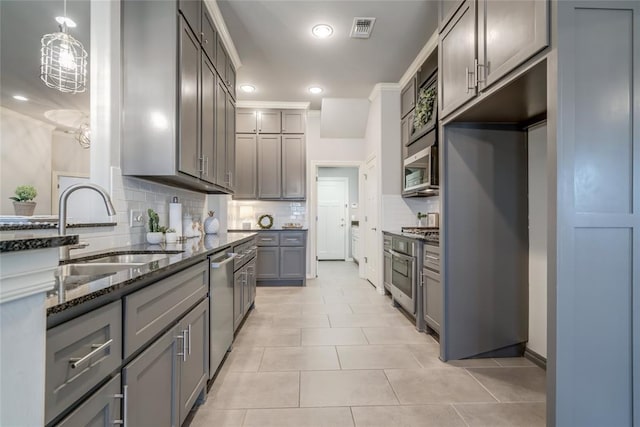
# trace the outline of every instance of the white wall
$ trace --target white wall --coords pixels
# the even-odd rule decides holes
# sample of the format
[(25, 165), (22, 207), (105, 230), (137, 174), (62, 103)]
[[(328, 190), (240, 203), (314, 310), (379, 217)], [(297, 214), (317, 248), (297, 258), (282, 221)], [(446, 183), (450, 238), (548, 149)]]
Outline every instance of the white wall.
[(34, 201), (38, 202), (34, 214), (49, 214), (51, 206), (51, 174), (52, 134), (54, 127), (50, 125), (20, 114), (4, 107), (0, 107), (0, 154), (1, 158), (0, 171), (0, 214), (13, 215), (14, 211), (12, 201), (8, 198), (13, 196), (17, 185), (33, 185), (36, 189), (38, 194)]
[[(306, 134), (307, 148), (307, 164), (309, 165), (311, 161), (325, 161), (329, 162), (336, 161), (362, 161), (365, 156), (365, 138), (322, 138), (320, 135), (320, 112), (316, 110), (307, 112), (307, 130)], [(308, 175), (310, 171), (308, 168)]]
[(78, 173), (89, 174), (90, 158), (90, 149), (82, 148), (76, 139), (75, 135), (56, 130), (53, 132), (52, 145), (52, 157), (51, 162), (53, 171), (73, 172)]
[(547, 354), (547, 176), (546, 159), (547, 161), (546, 143), (547, 123), (529, 129), (528, 136), (529, 201), (529, 340), (527, 347), (536, 353), (546, 358)]
[[(349, 192), (348, 213), (348, 218), (346, 219), (347, 235), (347, 239), (349, 250), (347, 256), (352, 258), (353, 249), (351, 245), (352, 232), (351, 227), (351, 220), (359, 221), (359, 170), (355, 167), (320, 167), (318, 170), (318, 177), (343, 177), (348, 179)], [(353, 203), (357, 204), (354, 209)]]

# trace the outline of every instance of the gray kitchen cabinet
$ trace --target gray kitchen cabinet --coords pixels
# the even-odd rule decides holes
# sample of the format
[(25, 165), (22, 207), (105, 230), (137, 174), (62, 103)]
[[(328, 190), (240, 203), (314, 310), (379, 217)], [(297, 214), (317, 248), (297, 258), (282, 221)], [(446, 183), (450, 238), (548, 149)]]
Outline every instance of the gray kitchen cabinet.
[(383, 267), (384, 281), (384, 287), (388, 289), (391, 285), (392, 275), (392, 256), (389, 252), (388, 254), (385, 250), (384, 255), (384, 263)]
[(216, 55), (217, 33), (213, 20), (209, 13), (203, 5), (202, 8), (203, 12), (201, 16), (201, 23), (202, 27), (201, 38), (202, 49), (213, 65), (216, 61)]
[(403, 118), (411, 111), (415, 108), (416, 98), (416, 79), (414, 76), (404, 87), (401, 92), (401, 117)]
[(180, 344), (184, 345), (181, 351), (183, 355), (179, 360), (179, 375), (180, 379), (179, 396), (179, 425), (182, 425), (201, 392), (205, 389), (208, 377), (209, 353), (209, 302), (205, 298), (201, 303), (189, 312), (178, 324), (178, 330), (184, 338)]
[(134, 426), (174, 427), (178, 425), (179, 413), (177, 384), (179, 380), (178, 369), (178, 361), (182, 354), (184, 336), (179, 334), (178, 328), (172, 328), (158, 339), (154, 343), (131, 362), (122, 369), (123, 382), (123, 390), (126, 397), (124, 410), (127, 415), (127, 425)]
[(281, 179), (282, 169), (281, 162), (282, 158), (281, 147), (281, 135), (258, 135), (258, 197), (262, 199), (277, 199), (281, 198), (282, 192), (282, 184)]
[(236, 133), (235, 124), (235, 103), (231, 97), (227, 95), (227, 103), (225, 111), (226, 113), (226, 139), (225, 143), (226, 147), (226, 166), (229, 179), (227, 187), (232, 193), (235, 191), (236, 183), (236, 179), (235, 160), (236, 156), (235, 137)]
[(197, 178), (201, 172), (200, 140), (198, 135), (199, 123), (200, 61), (201, 56), (199, 43), (183, 19), (180, 19), (180, 35), (179, 39), (180, 65), (180, 98), (179, 111), (180, 117), (179, 138), (179, 171)]
[(440, 326), (442, 321), (443, 305), (443, 289), (440, 275), (427, 269), (423, 269), (423, 295), (424, 319), (429, 327), (430, 327), (440, 334)]
[(121, 387), (121, 376), (118, 374), (95, 392), (77, 408), (60, 422), (56, 424), (56, 427), (102, 427), (122, 424), (121, 407), (122, 396)]
[(255, 258), (247, 264), (247, 270), (249, 285), (250, 296), (249, 299), (249, 306), (247, 309), (255, 302), (256, 292), (256, 280), (257, 282), (256, 273), (256, 265), (257, 263)]
[(48, 330), (46, 336), (45, 404), (45, 423), (49, 423), (114, 371), (122, 363), (122, 306), (120, 300), (92, 311)]
[(280, 247), (280, 278), (285, 279), (299, 279), (300, 277), (304, 277), (305, 272), (306, 254), (305, 247)]
[(215, 163), (216, 155), (215, 150), (216, 136), (215, 132), (216, 128), (215, 123), (215, 112), (216, 73), (212, 63), (203, 55), (201, 67), (202, 72), (201, 87), (201, 135), (202, 165), (203, 171), (201, 179), (212, 184), (216, 182), (215, 171)]
[(216, 127), (215, 158), (216, 168), (215, 166), (216, 182), (225, 187), (229, 187), (229, 177), (226, 162), (227, 156), (226, 152), (227, 146), (227, 113), (226, 109), (228, 96), (223, 80), (218, 78), (216, 88), (216, 98), (215, 105)]
[(257, 112), (252, 110), (239, 109), (236, 114), (236, 119), (237, 133), (251, 133), (255, 134), (257, 131)]
[(302, 231), (288, 231), (281, 233), (280, 238), (279, 237), (280, 246), (305, 246), (305, 239), (306, 233)]
[(244, 283), (244, 277), (245, 271), (242, 269), (234, 273), (234, 301), (233, 305), (234, 321), (234, 332), (241, 322), (244, 314), (244, 301), (243, 297)]
[(281, 112), (278, 110), (264, 110), (259, 112), (258, 113), (258, 132), (265, 134), (280, 134), (282, 129), (281, 122)]
[(475, 75), (476, 41), (476, 0), (466, 0), (447, 25), (441, 34), (439, 40), (439, 51), (440, 101), (442, 117), (453, 111), (476, 95), (476, 87), (474, 83)]
[(283, 110), (281, 114), (282, 120), (282, 134), (305, 134), (305, 129), (306, 116), (304, 111), (298, 110)]
[(260, 231), (257, 237), (257, 246), (278, 246), (280, 243), (280, 233), (276, 231)]
[(305, 142), (304, 135), (282, 135), (282, 146), (281, 152), (282, 156), (282, 198), (289, 199), (304, 199), (306, 191), (306, 163)]
[(223, 83), (226, 84), (227, 75), (228, 67), (228, 61), (229, 59), (223, 42), (222, 37), (218, 37), (216, 41), (216, 69), (218, 72)]
[(402, 147), (406, 147), (408, 145), (409, 141), (409, 136), (408, 117), (404, 117), (401, 121), (401, 141)]
[(244, 277), (243, 275), (243, 313), (247, 313), (252, 303), (251, 279), (249, 269), (249, 264), (243, 268)]
[(236, 170), (241, 172), (236, 174), (234, 199), (255, 199), (257, 195), (257, 136), (254, 134), (242, 134), (238, 133), (236, 136), (236, 142), (235, 146), (236, 154)]
[(280, 247), (258, 247), (257, 252), (258, 252), (256, 270), (256, 276), (257, 280), (263, 280), (278, 279), (280, 276), (279, 268), (280, 268)]
[[(408, 146), (410, 142), (411, 143), (415, 133), (414, 121), (415, 117), (415, 111), (412, 110), (406, 117), (407, 121), (406, 124), (407, 128), (408, 140)], [(402, 148), (404, 151), (404, 146)]]
[(193, 33), (200, 34), (201, 30), (201, 15), (203, 6), (200, 0), (178, 0), (178, 7), (185, 19)]
[(236, 71), (232, 61), (229, 58), (227, 61), (227, 86), (232, 98), (236, 100)]
[(478, 75), (479, 89), (481, 90), (491, 85), (516, 67), (548, 45), (548, 1), (532, 0), (509, 1), (493, 0), (478, 0), (478, 60), (479, 64)]
[(438, 5), (439, 31), (442, 31), (446, 25), (450, 20), (463, 2), (465, 0), (439, 0)]

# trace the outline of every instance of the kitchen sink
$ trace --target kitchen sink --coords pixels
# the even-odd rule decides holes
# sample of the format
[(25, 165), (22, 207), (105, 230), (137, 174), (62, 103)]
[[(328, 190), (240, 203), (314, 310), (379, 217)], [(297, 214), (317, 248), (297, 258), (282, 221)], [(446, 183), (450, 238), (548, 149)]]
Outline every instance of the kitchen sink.
[(120, 271), (141, 266), (146, 263), (136, 263), (132, 262), (126, 263), (110, 263), (106, 262), (96, 263), (93, 262), (89, 263), (67, 264), (59, 267), (60, 276), (93, 276), (109, 274), (113, 274)]
[(168, 254), (161, 253), (159, 254), (117, 254), (89, 260), (81, 262), (84, 264), (104, 264), (108, 263), (119, 264), (130, 264), (132, 263), (138, 265), (160, 260), (167, 258)]

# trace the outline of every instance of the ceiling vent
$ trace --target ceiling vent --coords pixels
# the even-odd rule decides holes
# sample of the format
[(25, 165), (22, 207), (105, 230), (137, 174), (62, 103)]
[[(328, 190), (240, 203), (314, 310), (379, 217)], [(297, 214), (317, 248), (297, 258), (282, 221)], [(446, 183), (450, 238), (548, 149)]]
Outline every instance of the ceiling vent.
[(376, 18), (368, 17), (357, 17), (353, 19), (353, 24), (350, 35), (351, 38), (361, 38), (365, 39), (370, 37)]

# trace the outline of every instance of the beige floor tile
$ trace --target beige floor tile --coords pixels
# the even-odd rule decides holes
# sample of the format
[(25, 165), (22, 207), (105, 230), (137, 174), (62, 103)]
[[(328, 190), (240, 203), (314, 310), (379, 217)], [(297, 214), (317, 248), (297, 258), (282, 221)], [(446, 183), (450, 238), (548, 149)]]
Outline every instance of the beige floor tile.
[(439, 344), (427, 341), (423, 344), (413, 344), (406, 346), (423, 368), (439, 368), (454, 367), (442, 362), (439, 358), (440, 351)]
[(384, 370), (401, 404), (453, 403), (458, 402), (495, 402), (494, 398), (463, 369), (431, 369), (409, 370), (395, 370)]
[(393, 391), (383, 371), (367, 370), (360, 371), (309, 371), (300, 373), (300, 407), (357, 406), (382, 405), (394, 405), (398, 403)]
[(505, 368), (468, 368), (469, 373), (476, 378), (501, 402), (540, 402), (545, 401), (546, 379), (546, 375), (545, 371), (537, 367), (507, 367)]
[(490, 358), (479, 358), (477, 359), (473, 359), (451, 360), (446, 362), (446, 364), (455, 367), (471, 368), (497, 367), (499, 366), (494, 359)]
[(367, 327), (362, 329), (370, 344), (421, 344), (430, 342), (431, 338), (427, 335), (419, 332), (413, 326), (409, 326), (405, 327), (378, 327), (380, 328)]
[(523, 357), (515, 357), (511, 358), (494, 358), (498, 365), (505, 367), (532, 367), (537, 366), (533, 362)]
[(197, 409), (197, 411), (189, 427), (241, 427), (245, 418), (246, 410), (219, 410), (213, 409), (207, 406), (204, 406)]
[(257, 373), (229, 372), (224, 379), (224, 381), (213, 397), (212, 406), (217, 409), (226, 409), (299, 407), (299, 372), (261, 372)]
[(289, 315), (279, 315), (277, 314), (273, 316), (273, 320), (271, 326), (276, 329), (283, 328), (325, 328), (330, 326), (328, 315), (324, 314), (311, 314)]
[(546, 424), (546, 407), (545, 403), (537, 402), (539, 403), (505, 403), (483, 404), (455, 404), (454, 406), (464, 419), (469, 427), (544, 427)]
[(264, 409), (248, 410), (244, 424), (245, 427), (351, 427), (354, 425), (350, 408), (344, 407), (338, 408), (303, 408), (281, 409)]
[(225, 363), (228, 367), (229, 371), (234, 372), (258, 372), (264, 351), (264, 347), (243, 347), (241, 346), (237, 348), (232, 347), (232, 351), (229, 353)]
[(374, 304), (350, 304), (351, 309), (353, 313), (362, 314), (379, 314), (396, 313), (399, 311), (390, 305)]
[(300, 346), (300, 329), (294, 328), (278, 329), (267, 327), (262, 327), (260, 328), (255, 328), (250, 331), (243, 330), (239, 333), (234, 342), (234, 347), (258, 347), (281, 346)]
[(451, 405), (445, 404), (435, 404), (431, 405), (411, 406), (387, 406), (365, 407), (353, 407), (352, 412), (357, 426), (372, 427), (466, 427), (464, 422)]
[(301, 313), (301, 305), (296, 303), (297, 304), (290, 304), (268, 303), (263, 303), (261, 304), (256, 304), (254, 310), (250, 316), (257, 315), (267, 315), (277, 313), (285, 313), (292, 314)]
[(410, 325), (409, 321), (400, 314), (396, 313), (386, 314), (366, 314), (330, 314), (329, 319), (332, 327), (396, 327), (396, 326), (400, 327)]
[(357, 296), (359, 295), (351, 296), (339, 296), (324, 296), (324, 303), (329, 304), (335, 303), (356, 304), (371, 304), (371, 299), (367, 296)]
[(360, 328), (310, 328), (301, 330), (301, 345), (304, 346), (342, 345), (365, 345), (368, 343), (365, 336)]
[(260, 371), (295, 371), (318, 370), (339, 370), (340, 366), (336, 352), (335, 347), (331, 346), (328, 347), (316, 346), (310, 347), (270, 347), (265, 350), (260, 367)]
[(337, 347), (341, 367), (346, 370), (365, 369), (389, 369), (393, 368), (402, 369), (413, 369), (421, 367), (412, 354), (406, 346), (380, 345), (370, 345), (366, 346), (341, 346)]
[(331, 314), (352, 313), (351, 307), (345, 303), (334, 303), (332, 304), (305, 304), (301, 306), (301, 310), (302, 314)]

